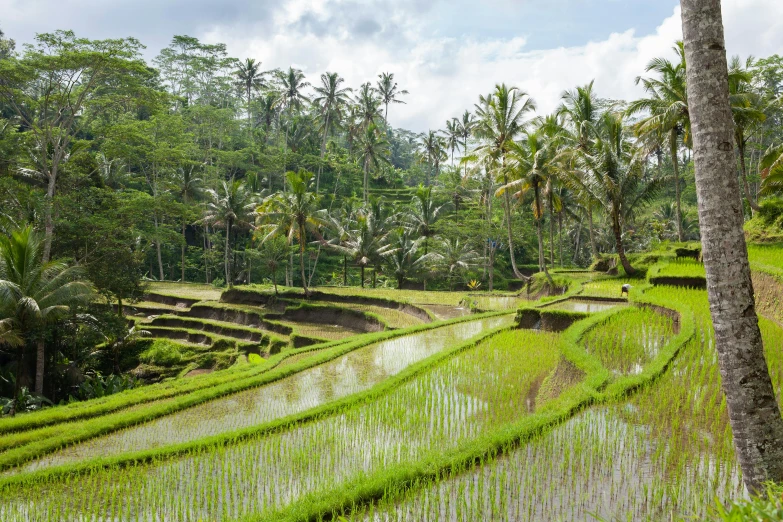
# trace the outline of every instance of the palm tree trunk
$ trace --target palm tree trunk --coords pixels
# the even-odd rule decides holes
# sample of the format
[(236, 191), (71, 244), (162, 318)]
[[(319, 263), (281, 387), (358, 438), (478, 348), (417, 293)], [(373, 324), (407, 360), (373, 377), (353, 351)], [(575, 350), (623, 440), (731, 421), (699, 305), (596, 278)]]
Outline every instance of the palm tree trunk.
[(325, 155), (326, 145), (328, 137), (328, 133), (330, 116), (329, 112), (327, 111), (325, 122), (324, 134), (321, 145), (320, 154), (320, 158), (319, 167), (316, 179), (316, 188), (315, 192), (318, 196), (320, 187), (320, 179), (322, 172), (323, 166), (323, 162)]
[(210, 271), (208, 255), (209, 249), (209, 226), (205, 224), (204, 231), (204, 256), (205, 276), (205, 280), (206, 284), (210, 284)]
[(309, 293), (305, 271), (304, 261), (305, 253), (306, 231), (304, 226), (300, 225), (299, 235), (300, 249), (300, 269), (302, 281), (302, 286), (304, 291), (305, 297), (309, 297)]
[(181, 249), (181, 281), (185, 283), (185, 258), (187, 245), (186, 234), (186, 225), (183, 219), (182, 227), (183, 243)]
[(554, 283), (548, 271), (544, 254), (544, 246), (542, 228), (541, 222), (542, 218), (540, 194), (540, 188), (538, 182), (534, 182), (534, 191), (536, 210), (536, 214), (535, 218), (538, 242), (539, 260), (539, 266), (541, 271), (543, 271), (552, 289), (554, 289)]
[(617, 252), (623, 267), (627, 275), (633, 275), (637, 272), (630, 264), (627, 258), (622, 241), (622, 229), (620, 223), (618, 214), (619, 210), (613, 208), (612, 215), (612, 227), (615, 238)]
[(743, 183), (743, 188), (746, 199), (753, 213), (754, 214), (760, 210), (760, 206), (754, 200), (751, 196), (751, 192), (747, 178), (747, 170), (745, 162), (746, 143), (739, 143), (738, 150), (739, 148), (741, 174)]
[(46, 263), (50, 260), (54, 226), (53, 217), (54, 197), (56, 185), (57, 172), (57, 168), (54, 166), (49, 174), (45, 205), (45, 230), (44, 245), (42, 257), (42, 263)]
[(155, 239), (156, 254), (159, 270), (159, 280), (163, 281), (165, 278), (164, 270), (162, 261), (161, 246), (160, 241), (158, 238), (158, 233), (159, 225), (157, 215), (154, 215), (154, 225), (156, 238)]
[(554, 254), (554, 220), (553, 203), (552, 188), (550, 185), (548, 198), (549, 202), (549, 232), (550, 254), (550, 258), (549, 262), (554, 266), (555, 261)]
[[(511, 206), (510, 202), (509, 191), (505, 189), (504, 194), (504, 208), (508, 239), (508, 245), (513, 274), (522, 281), (526, 279), (517, 268), (513, 244), (512, 226), (511, 217)], [(504, 174), (503, 173), (504, 185), (508, 185), (508, 177), (503, 166)], [(505, 157), (503, 160), (503, 164), (505, 164)]]
[(344, 264), (343, 269), (343, 287), (347, 286), (347, 258), (345, 255), (343, 259)]
[(226, 225), (225, 255), (224, 259), (226, 283), (231, 289), (233, 286), (233, 282), (231, 278), (230, 261), (230, 236), (231, 224), (230, 220), (227, 220)]
[(558, 214), (558, 227), (559, 249), (559, 263), (561, 269), (564, 265), (563, 262), (563, 246), (562, 227), (563, 223), (562, 214), (562, 210)]
[(684, 41), (687, 63), (687, 84), (690, 115), (694, 132), (694, 154), (697, 195), (709, 300), (723, 388), (726, 398), (736, 451), (746, 487), (753, 493), (762, 493), (766, 481), (783, 482), (783, 421), (769, 374), (755, 308), (754, 294), (745, 239), (733, 142), (733, 119), (729, 102), (727, 65), (720, 0), (681, 0)]
[(361, 288), (364, 289), (365, 285), (365, 266), (363, 265), (362, 264), (360, 268), (361, 274)]
[(580, 221), (577, 225), (577, 233), (575, 243), (573, 262), (574, 265), (577, 265), (581, 243), (582, 223)]
[(589, 232), (591, 248), (591, 252), (593, 260), (597, 259), (598, 255), (595, 238), (593, 217), (592, 206), (588, 204), (588, 214)]
[(677, 152), (677, 132), (675, 128), (670, 133), (670, 151), (673, 164), (676, 194), (677, 220), (678, 241), (683, 242), (682, 216), (681, 205), (681, 193), (679, 177), (679, 164)]
[(43, 340), (37, 340), (37, 347), (36, 369), (35, 384), (35, 393), (39, 395), (43, 394), (44, 373), (45, 367), (45, 344)]
[(364, 203), (366, 204), (368, 201), (368, 195), (369, 173), (369, 158), (367, 157), (364, 162), (363, 183), (363, 189)]

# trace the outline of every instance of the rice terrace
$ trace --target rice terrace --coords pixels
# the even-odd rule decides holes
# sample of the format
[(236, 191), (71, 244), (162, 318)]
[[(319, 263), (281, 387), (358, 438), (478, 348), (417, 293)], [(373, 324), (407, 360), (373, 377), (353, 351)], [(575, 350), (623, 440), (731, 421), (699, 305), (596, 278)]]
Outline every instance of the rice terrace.
[[(783, 57), (783, 7), (775, 0), (704, 0), (564, 3), (572, 9), (558, 14), (573, 35), (548, 30), (555, 9), (512, 2), (451, 6), (449, 21), (438, 9), (401, 2), (246, 2), (176, 7), (173, 0), (139, 4), (137, 14), (109, 1), (78, 17), (53, 0), (28, 5), (0, 0), (0, 54), (0, 522), (507, 521), (783, 521)], [(179, 34), (160, 39), (157, 16)], [(586, 29), (601, 18), (608, 40)], [(447, 77), (450, 92), (437, 91)]]

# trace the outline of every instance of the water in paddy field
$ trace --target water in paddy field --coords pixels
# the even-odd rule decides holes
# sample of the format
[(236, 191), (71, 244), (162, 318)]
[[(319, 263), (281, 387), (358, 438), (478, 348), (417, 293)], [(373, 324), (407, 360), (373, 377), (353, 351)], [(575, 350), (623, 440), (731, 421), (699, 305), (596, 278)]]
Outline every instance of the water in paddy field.
[(472, 314), (471, 313), (471, 309), (464, 307), (456, 307), (445, 305), (422, 305), (422, 307), (431, 312), (435, 316), (437, 320), (448, 320)]
[(621, 306), (627, 306), (627, 303), (615, 302), (608, 302), (585, 300), (569, 299), (563, 302), (548, 306), (544, 309), (552, 309), (586, 313), (594, 313), (601, 312)]
[(511, 315), (459, 323), (373, 344), (356, 350), (331, 361), (295, 374), (267, 385), (241, 392), (196, 406), (150, 422), (70, 447), (32, 462), (23, 471), (28, 471), (101, 456), (108, 456), (185, 442), (253, 426), (298, 413), (331, 401), (368, 389), (412, 365), (441, 351), (466, 341), (485, 331), (514, 323)]

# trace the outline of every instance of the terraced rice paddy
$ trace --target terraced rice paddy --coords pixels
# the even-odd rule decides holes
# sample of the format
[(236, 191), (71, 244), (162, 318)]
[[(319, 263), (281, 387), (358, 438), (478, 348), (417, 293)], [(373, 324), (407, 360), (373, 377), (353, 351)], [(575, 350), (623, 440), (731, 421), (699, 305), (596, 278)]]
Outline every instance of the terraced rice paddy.
[[(561, 334), (511, 329), (486, 337), (493, 328), (510, 326), (511, 315), (452, 324), (378, 342), (256, 388), (229, 395), (44, 456), (0, 480), (0, 521), (216, 521), (349, 519), (366, 521), (475, 520), (681, 520), (709, 518), (716, 498), (727, 501), (745, 496), (722, 395), (705, 291), (646, 285), (635, 280), (630, 303), (612, 311), (617, 304), (574, 299), (548, 307), (593, 314)], [(760, 320), (775, 391), (783, 393), (783, 328), (771, 320)], [(134, 452), (159, 448), (159, 454), (127, 466), (108, 465), (64, 473), (84, 460), (106, 455), (126, 459)], [(585, 281), (583, 296), (615, 297), (625, 280)], [(291, 368), (319, 355), (319, 350), (291, 355), (280, 367)], [(666, 267), (674, 277), (694, 270), (689, 262)], [(430, 307), (430, 312), (454, 313), (451, 303)], [(171, 452), (171, 444), (195, 442), (184, 452)], [(357, 304), (355, 311), (380, 312)], [(276, 422), (302, 413), (295, 422)]]
[(377, 400), (297, 428), (235, 445), (224, 446), (214, 451), (194, 454), (169, 462), (125, 469), (110, 469), (71, 481), (67, 491), (90, 491), (89, 495), (71, 495), (58, 488), (39, 487), (34, 505), (20, 498), (0, 509), (3, 520), (18, 520), (20, 516), (37, 516), (40, 512), (51, 518), (66, 513), (90, 517), (112, 517), (122, 514), (144, 520), (229, 520), (247, 510), (263, 513), (285, 505), (308, 492), (327, 491), (343, 482), (357, 479), (391, 464), (421, 458), (434, 448), (453, 447), (486, 429), (525, 415), (545, 405), (535, 401), (541, 382), (557, 365), (556, 335), (522, 331), (514, 331), (497, 336), (444, 362)]
[(584, 313), (596, 313), (612, 309), (624, 305), (624, 303), (593, 301), (581, 299), (567, 299), (567, 300), (550, 305), (545, 308), (551, 310), (561, 310)]
[(398, 373), (411, 365), (445, 349), (470, 339), (483, 331), (512, 323), (511, 316), (495, 318), (465, 322), (378, 343), (357, 350), (335, 360), (298, 373), (263, 387), (249, 390), (193, 407), (148, 423), (64, 449), (28, 465), (27, 470), (78, 461), (84, 459), (152, 448), (174, 443), (181, 443), (257, 425), (300, 412), (369, 388)]

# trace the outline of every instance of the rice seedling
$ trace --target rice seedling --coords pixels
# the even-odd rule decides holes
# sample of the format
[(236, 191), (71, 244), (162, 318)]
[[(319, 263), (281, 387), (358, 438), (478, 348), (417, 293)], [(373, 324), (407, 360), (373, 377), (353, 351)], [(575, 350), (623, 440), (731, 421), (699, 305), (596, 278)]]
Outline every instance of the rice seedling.
[(684, 258), (677, 258), (661, 265), (658, 274), (661, 277), (689, 277), (687, 278), (705, 277), (705, 270), (703, 264), (694, 259)]
[[(123, 469), (108, 469), (56, 483), (9, 487), (3, 492), (0, 516), (3, 520), (55, 520), (63, 515), (72, 520), (230, 520), (246, 513), (269, 513), (302, 497), (380, 471), (393, 463), (420, 460), (431, 452), (457, 446), (484, 431), (547, 407), (537, 401), (540, 384), (558, 363), (557, 335), (519, 330), (499, 334), (447, 360), (374, 401), (359, 404), (339, 414), (326, 417), (296, 428), (237, 444), (229, 444), (167, 462), (160, 462)], [(33, 488), (36, 502), (29, 502)]]
[(463, 322), (373, 344), (351, 352), (339, 358), (297, 373), (276, 382), (207, 402), (149, 422), (65, 448), (31, 463), (24, 469), (32, 470), (81, 460), (99, 456), (103, 457), (154, 448), (168, 444), (192, 441), (257, 425), (313, 408), (317, 406), (367, 389), (413, 364), (450, 347), (460, 344), (484, 331), (512, 323), (510, 316)]

